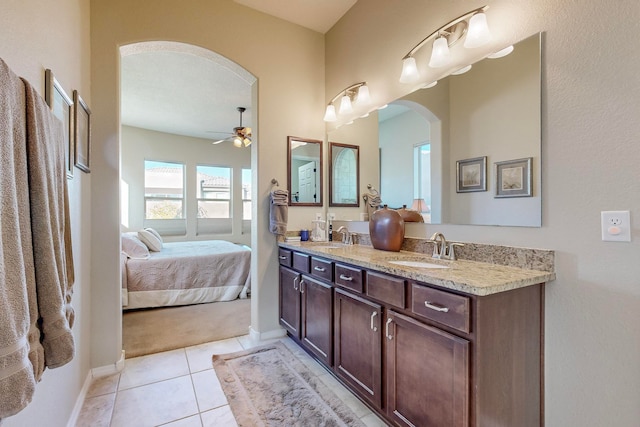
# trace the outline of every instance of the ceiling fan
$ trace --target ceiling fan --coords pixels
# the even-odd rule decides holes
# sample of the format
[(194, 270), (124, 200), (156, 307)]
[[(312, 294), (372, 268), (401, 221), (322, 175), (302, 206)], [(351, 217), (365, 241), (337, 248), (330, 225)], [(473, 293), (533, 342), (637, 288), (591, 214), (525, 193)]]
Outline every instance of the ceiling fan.
[[(239, 147), (248, 147), (252, 143), (251, 136), (252, 131), (250, 127), (243, 127), (242, 122), (242, 114), (246, 111), (246, 107), (238, 107), (236, 108), (240, 115), (240, 123), (238, 127), (234, 127), (233, 131), (229, 137), (218, 140), (211, 142), (215, 145), (228, 140), (233, 142), (234, 146)], [(214, 133), (220, 133), (219, 131)]]

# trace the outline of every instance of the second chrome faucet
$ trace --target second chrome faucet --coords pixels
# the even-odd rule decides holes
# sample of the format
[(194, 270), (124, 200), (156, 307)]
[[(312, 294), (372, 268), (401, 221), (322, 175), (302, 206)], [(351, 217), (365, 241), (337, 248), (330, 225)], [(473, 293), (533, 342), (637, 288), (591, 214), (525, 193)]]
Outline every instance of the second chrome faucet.
[(455, 249), (456, 246), (465, 246), (461, 243), (452, 242), (448, 242), (442, 232), (435, 232), (428, 240), (434, 244), (432, 257), (438, 259), (443, 259), (456, 260)]

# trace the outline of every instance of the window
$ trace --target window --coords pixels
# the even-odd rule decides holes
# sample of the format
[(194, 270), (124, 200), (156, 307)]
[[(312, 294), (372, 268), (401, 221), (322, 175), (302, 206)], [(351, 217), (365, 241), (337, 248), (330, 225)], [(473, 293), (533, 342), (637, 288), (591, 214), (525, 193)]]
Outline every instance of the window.
[(197, 180), (198, 218), (231, 218), (231, 168), (215, 166), (197, 165)]
[(184, 218), (184, 164), (178, 163), (145, 160), (145, 176), (144, 180), (145, 190), (145, 219), (179, 219)]
[(243, 216), (243, 220), (251, 220), (252, 216), (251, 210), (251, 206), (252, 190), (251, 185), (252, 175), (250, 169), (242, 169), (242, 194)]
[(431, 182), (430, 151), (430, 143), (414, 146), (414, 198), (419, 198), (424, 199), (427, 205), (431, 207)]

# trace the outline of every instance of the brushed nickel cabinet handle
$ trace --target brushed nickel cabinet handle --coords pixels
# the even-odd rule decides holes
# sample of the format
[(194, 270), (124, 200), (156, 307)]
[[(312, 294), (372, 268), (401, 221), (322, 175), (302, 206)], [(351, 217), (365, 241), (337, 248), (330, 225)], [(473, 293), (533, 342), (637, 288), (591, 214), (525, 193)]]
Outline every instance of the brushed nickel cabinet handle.
[(388, 339), (391, 340), (394, 338), (392, 337), (394, 336), (390, 335), (389, 330), (390, 324), (391, 324), (393, 320), (390, 318), (389, 318), (386, 323), (385, 330), (385, 334)]
[(293, 283), (294, 290), (298, 291), (298, 283), (297, 283), (299, 279), (299, 277), (295, 277)]
[(345, 274), (342, 274), (338, 277), (342, 280), (348, 281), (352, 281), (353, 279), (352, 277), (344, 275)]
[(374, 331), (375, 332), (378, 330), (374, 323), (374, 320), (378, 313), (377, 311), (374, 311), (371, 316), (370, 323), (371, 321), (370, 328), (370, 329)]
[(429, 302), (430, 301), (425, 301), (425, 307), (439, 312), (443, 312), (445, 313), (449, 311), (449, 308), (438, 304)]
[(289, 257), (285, 256), (280, 255), (279, 258), (281, 260), (285, 260)]
[(304, 293), (304, 289), (303, 285), (307, 285), (306, 284), (303, 279), (302, 281), (301, 279), (300, 284), (300, 292), (303, 293)]
[(325, 272), (326, 269), (323, 266), (322, 268), (317, 266), (314, 266), (314, 270), (317, 271), (321, 272)]

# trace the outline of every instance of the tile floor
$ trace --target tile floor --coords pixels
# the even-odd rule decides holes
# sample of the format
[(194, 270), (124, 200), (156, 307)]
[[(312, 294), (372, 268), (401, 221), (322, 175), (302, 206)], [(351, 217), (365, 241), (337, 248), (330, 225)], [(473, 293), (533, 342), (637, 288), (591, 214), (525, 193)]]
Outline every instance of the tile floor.
[[(224, 427), (237, 425), (212, 366), (211, 357), (214, 353), (220, 354), (244, 350), (267, 342), (251, 342), (249, 335), (126, 360), (122, 373), (94, 379), (88, 392), (77, 423), (78, 427), (89, 426), (93, 427), (102, 426), (118, 427), (128, 426), (207, 427), (211, 426)], [(367, 426), (387, 426), (383, 422), (323, 368), (289, 338), (283, 338), (284, 342), (302, 362), (306, 364), (319, 378), (332, 388)]]

